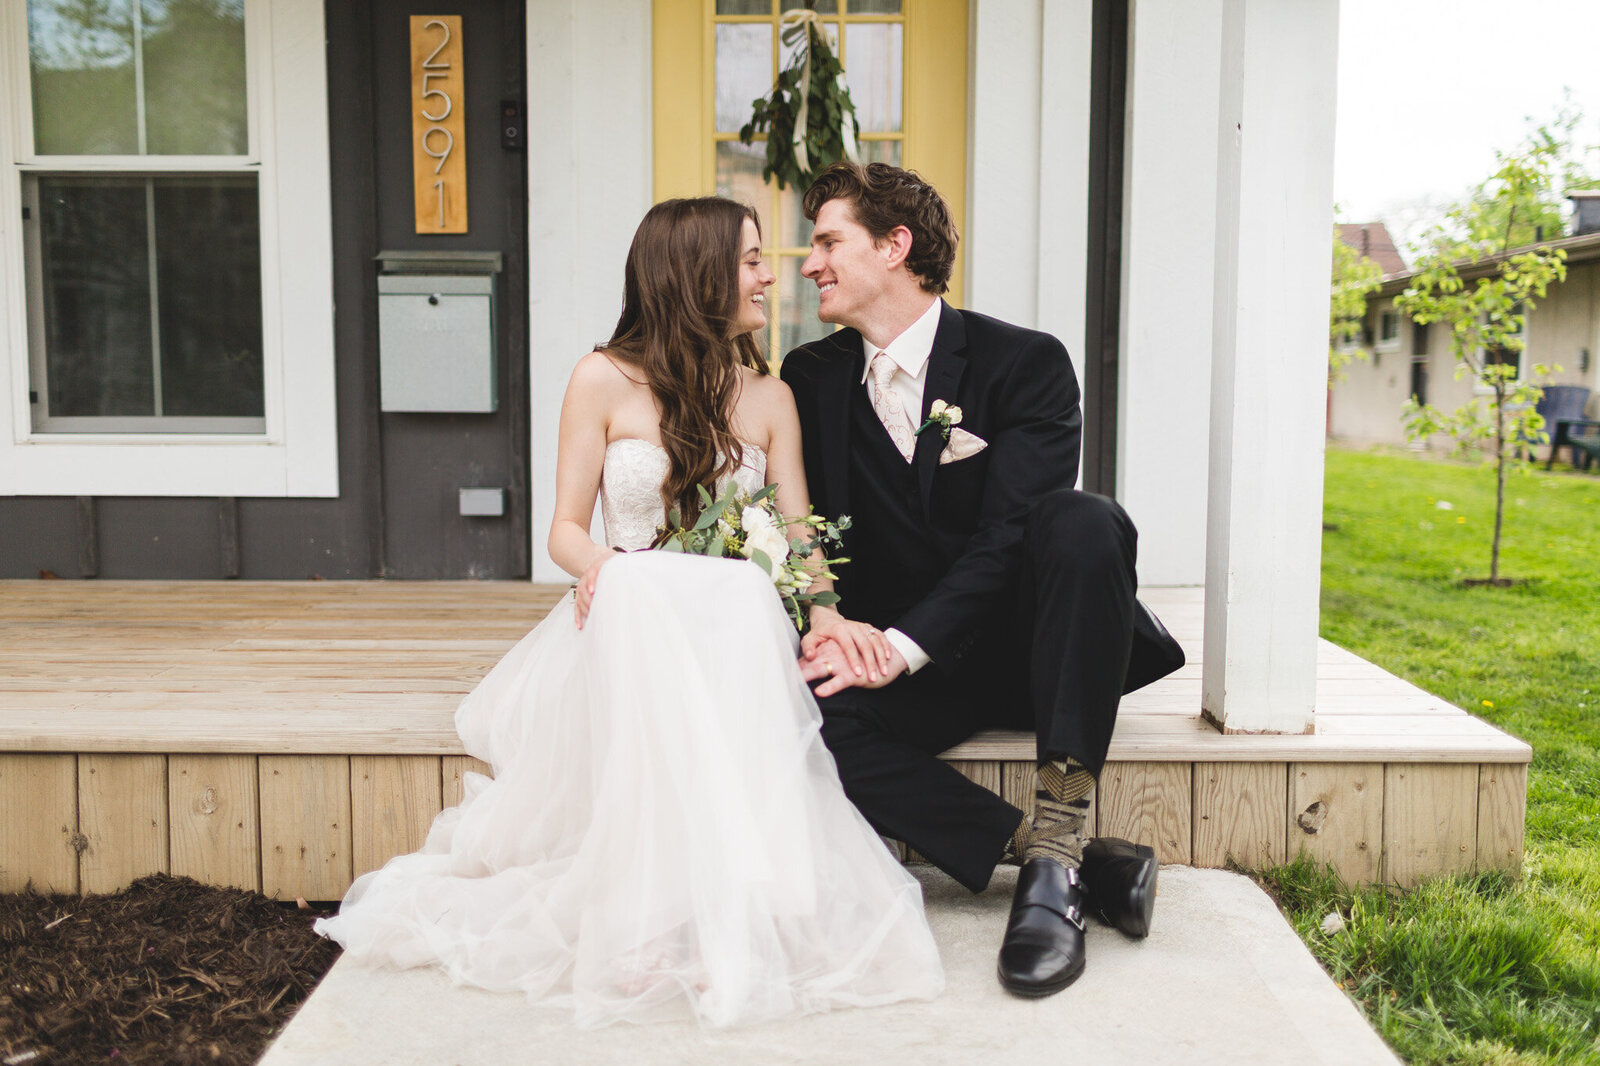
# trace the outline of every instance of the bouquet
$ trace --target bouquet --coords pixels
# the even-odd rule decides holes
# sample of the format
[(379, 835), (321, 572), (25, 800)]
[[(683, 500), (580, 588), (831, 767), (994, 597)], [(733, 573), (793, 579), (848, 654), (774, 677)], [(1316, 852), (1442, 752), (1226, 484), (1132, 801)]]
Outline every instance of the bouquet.
[[(797, 629), (804, 629), (806, 606), (836, 604), (840, 597), (830, 590), (812, 593), (810, 588), (818, 578), (836, 578), (830, 567), (850, 561), (841, 557), (829, 558), (827, 552), (841, 547), (843, 531), (850, 528), (850, 518), (842, 515), (835, 523), (813, 513), (802, 516), (783, 516), (776, 506), (777, 484), (770, 484), (751, 497), (733, 484), (717, 499), (702, 485), (699, 489), (703, 509), (693, 525), (685, 528), (678, 507), (668, 513), (668, 525), (658, 529), (659, 550), (711, 557), (745, 557), (767, 572)], [(792, 524), (803, 524), (806, 534), (790, 538), (787, 530)]]

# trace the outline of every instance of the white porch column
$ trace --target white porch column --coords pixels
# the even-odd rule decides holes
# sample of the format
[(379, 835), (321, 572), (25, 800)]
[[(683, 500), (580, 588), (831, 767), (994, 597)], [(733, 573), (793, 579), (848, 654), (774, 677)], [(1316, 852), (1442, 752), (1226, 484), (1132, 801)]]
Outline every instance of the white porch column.
[(1223, 0), (1213, 364), (1211, 398), (1203, 700), (1204, 713), (1228, 732), (1308, 732), (1313, 726), (1319, 583), (1326, 344), (1336, 77), (1337, 0)]

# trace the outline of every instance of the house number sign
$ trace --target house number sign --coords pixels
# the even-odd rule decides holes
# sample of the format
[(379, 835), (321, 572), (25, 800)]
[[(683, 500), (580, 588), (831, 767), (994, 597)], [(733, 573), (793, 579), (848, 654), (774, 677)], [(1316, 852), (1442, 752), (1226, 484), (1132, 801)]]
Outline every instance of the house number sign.
[(465, 99), (462, 54), (461, 16), (410, 16), (411, 98), (416, 233), (425, 234), (468, 232), (464, 126)]

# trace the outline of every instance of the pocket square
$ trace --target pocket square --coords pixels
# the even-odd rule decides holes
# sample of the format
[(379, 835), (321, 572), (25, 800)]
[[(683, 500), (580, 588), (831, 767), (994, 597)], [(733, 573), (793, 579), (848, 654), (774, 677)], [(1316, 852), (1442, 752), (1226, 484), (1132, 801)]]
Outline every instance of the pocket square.
[(951, 428), (950, 437), (939, 457), (940, 466), (969, 458), (985, 449), (988, 445), (986, 441), (974, 434), (956, 426)]

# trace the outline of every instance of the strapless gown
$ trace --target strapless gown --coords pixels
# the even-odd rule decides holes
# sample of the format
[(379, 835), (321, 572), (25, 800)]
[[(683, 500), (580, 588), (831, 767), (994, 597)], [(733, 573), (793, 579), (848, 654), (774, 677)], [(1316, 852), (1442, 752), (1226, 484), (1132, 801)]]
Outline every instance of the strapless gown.
[[(455, 712), (465, 750), (490, 764), (494, 778), (469, 773), (462, 803), (436, 817), (423, 847), (355, 880), (336, 915), (316, 925), (363, 963), (388, 967), (439, 966), (459, 983), (525, 994), (531, 1001), (570, 1010), (580, 1027), (690, 1017), (714, 1028), (843, 1007), (934, 997), (943, 989), (943, 971), (924, 915), (920, 888), (843, 794), (832, 758), (820, 739), (820, 713), (795, 664), (797, 635), (764, 573), (747, 562), (639, 550), (606, 564), (585, 629), (576, 629), (570, 594), (492, 669)], [(664, 512), (658, 491), (667, 470), (666, 452), (649, 442), (622, 439), (607, 447), (600, 496), (609, 543), (628, 549), (647, 547)], [(745, 464), (733, 477), (752, 493), (765, 481), (763, 453), (748, 446)]]

